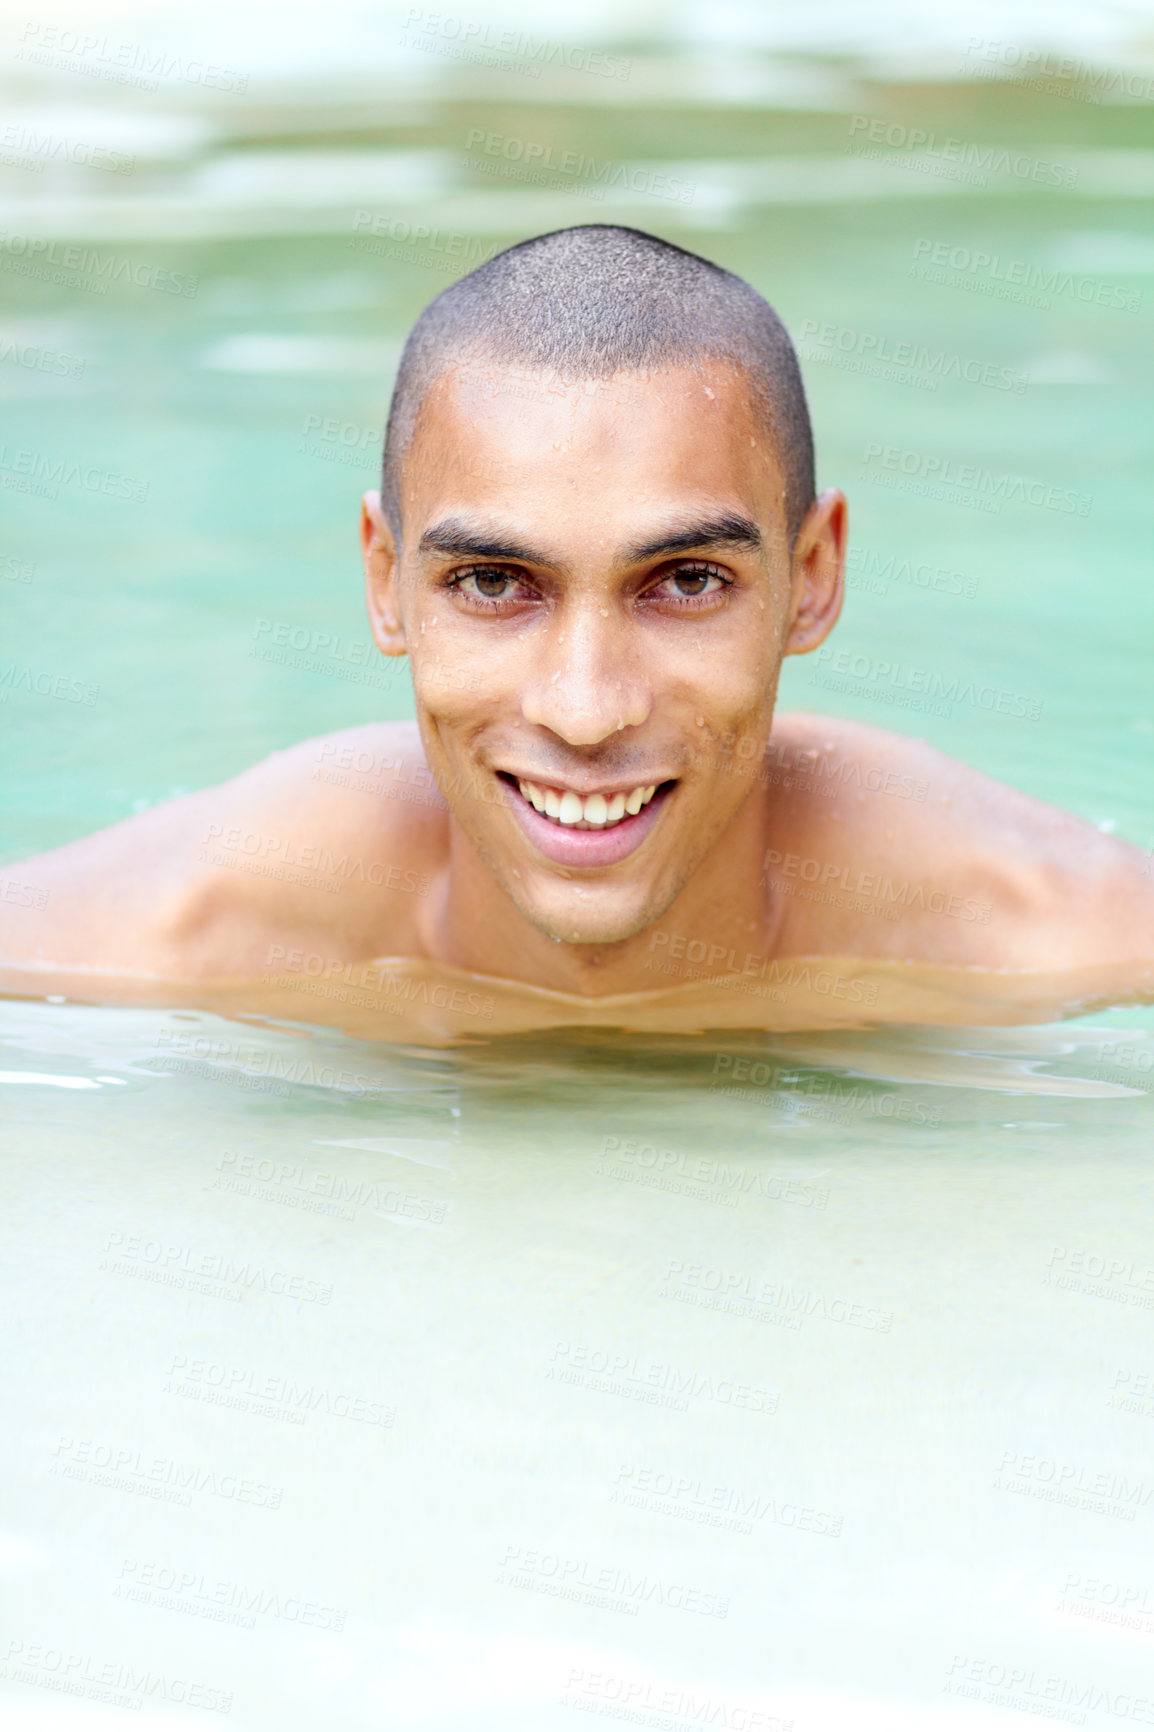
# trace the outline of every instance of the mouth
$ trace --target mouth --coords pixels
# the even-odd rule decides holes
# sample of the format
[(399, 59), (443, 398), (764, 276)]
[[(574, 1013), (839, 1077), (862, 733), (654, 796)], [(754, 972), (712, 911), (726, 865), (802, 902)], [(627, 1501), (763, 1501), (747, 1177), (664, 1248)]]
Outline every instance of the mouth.
[(677, 785), (675, 780), (637, 785), (631, 788), (581, 795), (577, 791), (520, 778), (502, 771), (497, 774), (511, 794), (510, 804), (522, 828), (539, 850), (561, 865), (596, 867), (609, 865), (633, 852), (648, 833)]
[(583, 797), (574, 791), (517, 780), (516, 785), (520, 794), (538, 812), (564, 828), (604, 830), (616, 826), (628, 816), (635, 816), (654, 798), (659, 784), (640, 786), (608, 796), (598, 793)]

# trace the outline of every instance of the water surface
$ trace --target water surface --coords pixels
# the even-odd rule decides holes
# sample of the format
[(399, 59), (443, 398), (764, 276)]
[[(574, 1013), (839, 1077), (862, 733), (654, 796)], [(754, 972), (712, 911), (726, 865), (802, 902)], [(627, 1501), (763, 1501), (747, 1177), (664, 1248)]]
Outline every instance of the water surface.
[[(51, 1004), (27, 981), (0, 1008), (5, 1260), (12, 1303), (4, 1477), (7, 1712), (21, 1729), (175, 1728), (223, 1712), (240, 1732), (489, 1732), (609, 1723), (858, 1732), (1016, 1727), (1026, 1714), (1107, 1731), (1148, 1693), (1153, 1635), (1151, 1012), (1111, 1008), (1055, 1027), (962, 1026), (686, 1036), (573, 1028), (445, 1045), (427, 1022), (387, 1045), (298, 992), (262, 1019), (251, 1003)], [(653, 229), (749, 276), (780, 308), (803, 354), (826, 483), (846, 486), (854, 519), (847, 611), (826, 656), (786, 664), (782, 702), (897, 727), (1150, 848), (1150, 704), (1151, 156), (1148, 105), (975, 77), (969, 25), (944, 22), (915, 67), (879, 12), (871, 52), (830, 12), (814, 44), (796, 18), (733, 9), (666, 34), (623, 12), (611, 47), (634, 57), (629, 79), (481, 69), (371, 35), (338, 8), (323, 50), (240, 12), (208, 58), (251, 73), (247, 92), (169, 79), (153, 94), (48, 65), (11, 61), (13, 110), (137, 154), (133, 173), (0, 164), (2, 860), (12, 863), (329, 729), (412, 712), (404, 668), (375, 658), (363, 618), (354, 534), (358, 493), (372, 483), (396, 350), (417, 311), (467, 260), (545, 228), (602, 217)], [(476, 130), (637, 170), (627, 188), (482, 174)], [(83, 249), (81, 261), (32, 276), (15, 234)], [(862, 116), (939, 138), (862, 155)], [(1059, 168), (1059, 182), (974, 163), (991, 144)], [(402, 243), (400, 222), (443, 239)]]

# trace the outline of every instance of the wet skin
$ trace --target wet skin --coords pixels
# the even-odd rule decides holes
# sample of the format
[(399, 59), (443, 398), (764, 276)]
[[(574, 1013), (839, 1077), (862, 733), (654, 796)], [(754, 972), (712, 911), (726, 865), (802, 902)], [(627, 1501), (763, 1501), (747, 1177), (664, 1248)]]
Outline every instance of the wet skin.
[[(332, 961), (407, 956), (588, 997), (668, 986), (654, 964), (674, 956), (852, 955), (948, 966), (1020, 970), (1132, 964), (1136, 983), (1154, 954), (1154, 880), (1139, 850), (952, 761), (920, 741), (820, 716), (773, 716), (782, 657), (817, 649), (839, 617), (846, 532), (846, 501), (832, 490), (813, 505), (790, 554), (778, 457), (738, 372), (719, 363), (561, 386), (476, 360), (443, 374), (425, 400), (403, 475), (403, 543), (398, 549), (376, 493), (365, 497), (361, 528), (372, 631), (383, 654), (409, 656), (418, 723), (373, 725), (291, 747), (221, 787), (185, 797), (20, 866), (23, 879), (46, 892), (40, 909), (0, 904), (0, 956), (12, 963), (129, 970), (178, 980), (259, 976), (273, 950), (297, 947)], [(567, 826), (538, 811), (523, 785), (586, 797), (656, 789), (644, 808), (604, 827)], [(889, 907), (896, 879), (911, 887)]]

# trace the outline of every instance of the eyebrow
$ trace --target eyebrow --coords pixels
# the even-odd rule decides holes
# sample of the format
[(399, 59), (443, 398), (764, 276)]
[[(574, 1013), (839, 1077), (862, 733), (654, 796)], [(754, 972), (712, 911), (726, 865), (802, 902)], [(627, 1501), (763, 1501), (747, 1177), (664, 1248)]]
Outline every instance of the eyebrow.
[[(760, 552), (764, 545), (763, 534), (752, 520), (735, 513), (727, 513), (663, 531), (649, 539), (629, 545), (624, 550), (624, 562), (632, 564), (656, 557), (708, 546), (724, 545), (741, 546)], [(561, 568), (564, 564), (540, 550), (503, 536), (471, 528), (460, 518), (448, 518), (424, 531), (418, 545), (418, 553), (438, 552), (449, 556), (483, 558)]]
[(632, 564), (664, 554), (671, 554), (709, 545), (734, 545), (760, 551), (764, 544), (761, 532), (753, 521), (738, 514), (725, 514), (687, 524), (682, 528), (661, 533), (650, 539), (633, 545), (625, 550), (627, 560)]
[(448, 518), (426, 530), (418, 542), (418, 554), (437, 552), (452, 556), (483, 558), (548, 566), (557, 563), (540, 550), (502, 536), (471, 528), (459, 518)]

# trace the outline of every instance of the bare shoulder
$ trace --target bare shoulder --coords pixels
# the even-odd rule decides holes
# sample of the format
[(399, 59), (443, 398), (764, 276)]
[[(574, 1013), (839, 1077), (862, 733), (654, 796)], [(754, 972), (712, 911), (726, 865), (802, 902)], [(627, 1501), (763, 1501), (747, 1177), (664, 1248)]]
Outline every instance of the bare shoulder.
[(415, 946), (418, 911), (444, 848), (445, 808), (427, 769), (415, 724), (383, 722), (319, 737), (274, 754), (227, 782), (165, 804), (21, 864), (18, 873), (36, 890), (35, 907), (0, 911), (0, 957), (6, 960), (134, 970), (175, 976), (234, 975), (265, 967), (272, 942), (307, 943), (351, 959)]
[(1068, 812), (1022, 793), (942, 753), (926, 742), (855, 722), (792, 711), (776, 720), (767, 759), (767, 888), (783, 902), (789, 942), (802, 947), (819, 938), (824, 949), (973, 966), (1056, 970), (1154, 956), (1154, 882), (1149, 855)]

